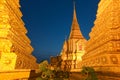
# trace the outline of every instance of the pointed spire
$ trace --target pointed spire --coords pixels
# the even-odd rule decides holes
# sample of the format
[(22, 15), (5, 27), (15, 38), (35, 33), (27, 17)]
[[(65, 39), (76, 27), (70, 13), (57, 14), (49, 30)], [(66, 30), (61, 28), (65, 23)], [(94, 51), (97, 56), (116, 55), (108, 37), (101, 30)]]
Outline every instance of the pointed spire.
[(76, 11), (75, 2), (74, 0), (73, 4), (74, 2), (74, 10), (73, 17), (73, 21), (77, 21)]
[(83, 38), (79, 25), (77, 19), (76, 10), (75, 6), (75, 2), (74, 1), (74, 6), (73, 19), (72, 23), (71, 30), (70, 34), (69, 39), (76, 38), (77, 39), (78, 38), (79, 39)]

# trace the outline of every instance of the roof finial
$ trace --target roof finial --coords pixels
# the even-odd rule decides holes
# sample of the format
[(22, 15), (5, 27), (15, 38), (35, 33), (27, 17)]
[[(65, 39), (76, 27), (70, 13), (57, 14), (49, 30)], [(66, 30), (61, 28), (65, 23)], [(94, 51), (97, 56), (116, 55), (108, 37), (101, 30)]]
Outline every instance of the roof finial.
[(73, 0), (73, 8), (74, 6), (73, 11), (74, 9), (73, 14), (73, 20), (77, 20), (76, 13), (76, 7), (75, 0)]
[(75, 0), (73, 0), (74, 10), (75, 8)]

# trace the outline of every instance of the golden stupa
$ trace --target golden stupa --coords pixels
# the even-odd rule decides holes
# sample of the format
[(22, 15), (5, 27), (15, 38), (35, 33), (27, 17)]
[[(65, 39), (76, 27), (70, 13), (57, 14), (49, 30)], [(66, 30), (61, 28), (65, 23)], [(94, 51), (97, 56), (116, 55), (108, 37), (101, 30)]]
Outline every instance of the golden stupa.
[(100, 4), (99, 2), (96, 18), (94, 25), (90, 33), (89, 34), (90, 38), (87, 43), (86, 49), (86, 53), (85, 54), (82, 58), (83, 60), (81, 64), (83, 66), (90, 66), (94, 67), (96, 71), (105, 71), (116, 72), (120, 72), (120, 41), (120, 0), (100, 0)]
[(61, 52), (62, 63), (61, 68), (62, 70), (71, 71), (71, 72), (74, 71), (80, 71), (81, 65), (80, 67), (80, 63), (82, 60), (82, 56), (83, 56), (85, 52), (85, 48), (87, 40), (84, 38), (82, 34), (77, 20), (76, 13), (75, 5), (74, 4), (74, 8), (73, 19), (71, 29), (69, 38), (67, 39), (69, 40), (65, 40), (63, 46), (63, 48)]
[(29, 39), (26, 35), (27, 31), (24, 25), (24, 23), (21, 18), (23, 16), (19, 8), (20, 8), (19, 1), (20, 0), (0, 0), (0, 71), (5, 70), (23, 69), (37, 69), (38, 67), (37, 63), (36, 62), (36, 58), (31, 55), (33, 54), (31, 54), (33, 50), (32, 46), (30, 45), (31, 41)]

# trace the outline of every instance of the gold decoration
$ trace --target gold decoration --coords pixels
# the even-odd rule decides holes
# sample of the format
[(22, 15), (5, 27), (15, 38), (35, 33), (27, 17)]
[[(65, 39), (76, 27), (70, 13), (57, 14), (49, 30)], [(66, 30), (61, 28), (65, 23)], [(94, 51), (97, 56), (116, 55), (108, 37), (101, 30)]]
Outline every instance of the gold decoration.
[(24, 23), (21, 18), (22, 16), (22, 14), (19, 8), (20, 7), (19, 2), (19, 0), (0, 0), (0, 71), (5, 70), (23, 69), (37, 69), (38, 67), (38, 63), (37, 65), (36, 60), (31, 54), (33, 50), (32, 46), (30, 44), (31, 42), (27, 36), (26, 37), (27, 30), (24, 25)]
[(85, 38), (83, 37), (81, 32), (80, 29), (77, 19), (76, 15), (76, 11), (74, 7), (73, 21), (72, 22), (71, 31), (69, 37), (69, 38), (67, 41), (66, 39), (63, 45), (63, 48), (61, 52), (62, 62), (61, 68), (64, 70), (73, 71), (77, 71), (80, 69), (80, 65), (79, 67), (81, 60), (82, 62), (82, 57), (85, 52), (85, 50), (86, 42), (87, 42)]
[(120, 57), (120, 0), (100, 0), (100, 4), (99, 2), (98, 7), (96, 18), (95, 22), (94, 20), (94, 25), (89, 34), (90, 38), (87, 43), (86, 46), (87, 44), (86, 48), (86, 52), (84, 56), (83, 54), (82, 61), (83, 59), (82, 63), (83, 65), (90, 62), (92, 60), (90, 59), (95, 60), (96, 60), (96, 65), (92, 64), (91, 65), (87, 64), (86, 66), (89, 66), (94, 67), (95, 65), (95, 68), (100, 68), (101, 66), (105, 66), (103, 67), (102, 67), (104, 71), (108, 71), (108, 70), (104, 68), (109, 68), (109, 71), (119, 72), (117, 71), (119, 70), (114, 70), (113, 68), (113, 67), (118, 68), (120, 67), (120, 59), (116, 58), (119, 57)]

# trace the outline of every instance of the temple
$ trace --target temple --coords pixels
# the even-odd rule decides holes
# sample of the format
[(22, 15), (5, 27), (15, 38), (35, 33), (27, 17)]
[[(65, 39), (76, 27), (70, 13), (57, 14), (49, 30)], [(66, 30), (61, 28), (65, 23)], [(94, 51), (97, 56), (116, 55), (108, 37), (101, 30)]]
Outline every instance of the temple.
[(82, 58), (83, 60), (81, 64), (83, 66), (92, 66), (96, 71), (111, 72), (120, 72), (120, 41), (120, 0), (100, 0), (98, 7), (96, 18), (95, 22), (94, 20), (94, 25), (90, 33), (89, 34), (90, 38), (87, 43), (86, 49), (86, 53), (85, 54)]
[(82, 60), (82, 58), (81, 58), (85, 52), (85, 48), (87, 40), (86, 42), (86, 40), (83, 36), (80, 29), (77, 19), (75, 6), (74, 4), (73, 18), (70, 34), (68, 40), (65, 40), (63, 46), (63, 48), (61, 52), (61, 56), (62, 60), (61, 67), (62, 70), (71, 71), (78, 71), (80, 69), (80, 65), (79, 65)]
[(19, 1), (20, 0), (0, 0), (0, 71), (8, 70), (21, 69), (36, 69), (38, 68), (38, 64), (36, 62), (36, 58), (31, 55), (33, 54), (31, 54), (33, 50), (32, 46), (30, 45), (31, 43), (30, 39), (26, 36), (27, 31), (24, 25), (25, 25), (21, 18), (23, 16), (19, 8), (20, 8)]

